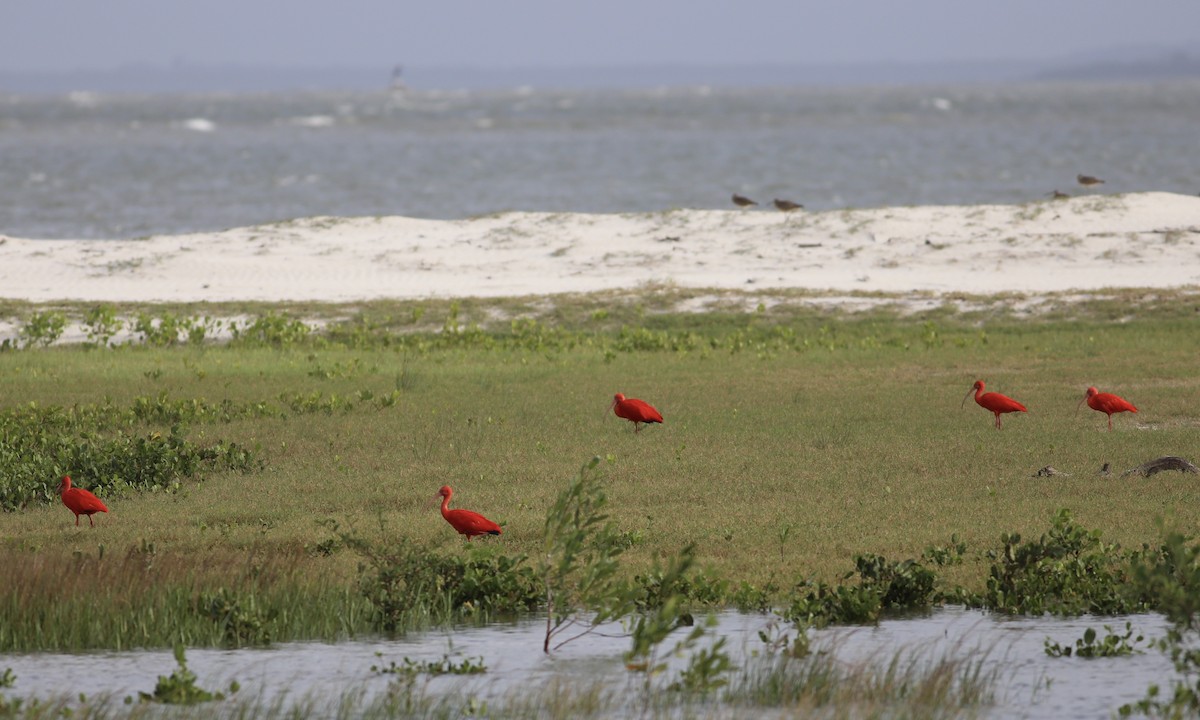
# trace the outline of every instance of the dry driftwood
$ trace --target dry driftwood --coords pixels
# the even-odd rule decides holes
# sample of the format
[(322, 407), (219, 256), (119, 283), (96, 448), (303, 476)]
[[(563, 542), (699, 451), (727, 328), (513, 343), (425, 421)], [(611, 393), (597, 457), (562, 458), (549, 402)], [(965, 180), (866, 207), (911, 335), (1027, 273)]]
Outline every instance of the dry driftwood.
[(1186, 459), (1175, 456), (1164, 456), (1146, 462), (1123, 473), (1123, 477), (1136, 473), (1146, 477), (1165, 470), (1176, 470), (1186, 473), (1200, 473), (1200, 469)]
[(1070, 474), (1059, 471), (1048, 465), (1038, 470), (1032, 477), (1070, 476)]

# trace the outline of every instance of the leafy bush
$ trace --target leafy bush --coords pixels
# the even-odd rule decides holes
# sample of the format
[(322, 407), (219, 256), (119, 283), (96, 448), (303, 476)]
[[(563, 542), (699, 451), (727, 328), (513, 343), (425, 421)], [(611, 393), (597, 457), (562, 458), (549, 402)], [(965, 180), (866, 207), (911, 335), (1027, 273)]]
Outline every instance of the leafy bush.
[(788, 620), (802, 627), (822, 627), (832, 624), (864, 624), (877, 622), (882, 605), (879, 587), (869, 585), (844, 585), (830, 586), (823, 582), (815, 583), (806, 581), (797, 587), (800, 592), (782, 614)]
[(134, 325), (134, 332), (139, 333), (144, 343), (152, 346), (161, 347), (179, 344), (181, 333), (185, 332), (188, 326), (185, 320), (169, 312), (164, 312), (157, 318), (147, 313), (139, 313)]
[(884, 557), (871, 554), (866, 554), (855, 557), (857, 571), (864, 585), (878, 588), (881, 606), (886, 609), (915, 609), (928, 607), (932, 604), (935, 593), (936, 574), (919, 563), (911, 559), (890, 564)]
[(26, 348), (36, 345), (43, 347), (47, 347), (59, 339), (65, 330), (66, 318), (62, 312), (56, 311), (46, 311), (33, 314), (26, 324), (22, 326), (19, 332)]
[(243, 326), (231, 325), (233, 344), (245, 346), (264, 346), (280, 348), (297, 345), (310, 336), (312, 328), (300, 320), (270, 312)]
[[(183, 645), (176, 644), (173, 652), (179, 667), (169, 676), (159, 676), (153, 693), (138, 692), (141, 702), (153, 702), (176, 705), (191, 705), (214, 700), (222, 700), (226, 697), (221, 693), (214, 693), (196, 686), (196, 675), (187, 668)], [(230, 693), (237, 693), (238, 685), (235, 681), (230, 688)]]
[(109, 304), (100, 304), (89, 309), (85, 315), (83, 323), (87, 330), (88, 343), (97, 347), (107, 347), (110, 343), (112, 337), (123, 329), (125, 323), (117, 317), (115, 307)]
[(633, 582), (633, 602), (638, 612), (660, 608), (668, 598), (678, 596), (686, 607), (695, 604), (710, 607), (720, 606), (726, 601), (728, 594), (728, 582), (720, 578), (704, 573), (668, 576), (663, 569), (655, 569), (644, 575), (635, 576)]
[(1019, 534), (1005, 534), (1001, 536), (1002, 550), (987, 553), (992, 562), (986, 590), (979, 600), (984, 606), (999, 612), (1038, 615), (1047, 612), (1068, 615), (1090, 613), (1103, 615), (1133, 612), (1145, 609), (1143, 602), (1129, 592), (1129, 560), (1117, 546), (1100, 542), (1100, 531), (1088, 531), (1074, 522), (1068, 510), (1056, 512), (1052, 529), (1037, 541), (1023, 543)]
[(584, 628), (580, 633), (558, 642), (555, 648), (593, 630), (604, 623), (625, 616), (632, 608), (630, 592), (618, 574), (618, 559), (625, 549), (616, 526), (603, 511), (608, 501), (597, 470), (601, 459), (597, 456), (585, 463), (548, 508), (544, 528), (544, 551), (538, 574), (544, 582), (547, 617), (543, 651), (549, 655), (556, 637), (578, 625)]
[(1133, 560), (1133, 585), (1146, 597), (1152, 598), (1153, 607), (1166, 615), (1172, 624), (1165, 637), (1153, 643), (1170, 656), (1178, 675), (1169, 693), (1162, 693), (1158, 684), (1149, 686), (1145, 699), (1119, 708), (1121, 716), (1139, 715), (1170, 718), (1197, 717), (1200, 713), (1200, 589), (1200, 546), (1194, 538), (1188, 538), (1177, 532), (1169, 532), (1161, 547), (1135, 556)]
[(1143, 641), (1142, 634), (1133, 639), (1132, 623), (1126, 622), (1124, 636), (1113, 632), (1111, 626), (1105, 625), (1104, 629), (1108, 634), (1100, 641), (1096, 642), (1097, 634), (1093, 628), (1086, 628), (1083, 638), (1077, 639), (1074, 647), (1061, 645), (1046, 638), (1045, 643), (1045, 653), (1052, 657), (1079, 657), (1083, 658), (1114, 657), (1132, 654), (1136, 651), (1133, 646)]
[(800, 592), (784, 612), (787, 619), (803, 627), (837, 624), (857, 624), (877, 622), (882, 611), (928, 608), (936, 601), (936, 574), (912, 559), (893, 563), (880, 556), (866, 553), (855, 558), (856, 570), (843, 576), (844, 581), (858, 575), (858, 583), (833, 586), (805, 581), (796, 587)]

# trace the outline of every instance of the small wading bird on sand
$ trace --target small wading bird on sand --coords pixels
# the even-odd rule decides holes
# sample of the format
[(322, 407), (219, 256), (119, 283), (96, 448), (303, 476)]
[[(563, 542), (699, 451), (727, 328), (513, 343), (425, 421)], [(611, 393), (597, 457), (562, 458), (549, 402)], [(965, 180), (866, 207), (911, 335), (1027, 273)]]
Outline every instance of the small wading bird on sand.
[(757, 206), (759, 204), (748, 197), (744, 197), (736, 193), (732, 195), (732, 202), (739, 207)]
[(1112, 431), (1112, 417), (1113, 413), (1127, 412), (1138, 413), (1137, 408), (1121, 397), (1108, 393), (1101, 393), (1094, 387), (1088, 387), (1084, 398), (1077, 405), (1076, 416), (1081, 405), (1085, 400), (1091, 409), (1106, 413), (1108, 417), (1108, 430)]
[(79, 515), (88, 515), (90, 525), (94, 528), (93, 514), (97, 512), (108, 512), (106, 505), (92, 493), (85, 489), (72, 487), (72, 482), (69, 476), (63, 476), (60, 482), (59, 491), (63, 504), (75, 514), (76, 518), (75, 525), (79, 526)]
[(449, 486), (442, 486), (435, 497), (442, 497), (441, 508), (441, 513), (445, 520), (459, 533), (465, 535), (469, 543), (473, 536), (488, 534), (489, 535), (500, 535), (502, 531), (500, 527), (495, 523), (476, 512), (462, 509), (451, 510), (448, 506), (453, 492)]
[(1083, 186), (1094, 186), (1100, 184), (1104, 184), (1105, 180), (1092, 176), (1077, 174), (1077, 182)]
[(776, 208), (783, 212), (787, 213), (805, 207), (801, 204), (790, 201), (777, 198), (772, 201)]
[(663, 423), (663, 417), (654, 407), (639, 399), (627, 398), (622, 393), (615, 393), (612, 408), (616, 416), (634, 422), (635, 433), (640, 431), (640, 423)]
[(1011, 412), (1027, 412), (1026, 406), (1006, 396), (993, 392), (984, 393), (985, 383), (981, 380), (977, 380), (964, 398), (960, 406), (965, 405), (965, 401), (974, 391), (975, 397), (975, 402), (984, 408), (994, 413), (995, 417), (995, 425), (996, 429), (1001, 429), (1001, 414)]

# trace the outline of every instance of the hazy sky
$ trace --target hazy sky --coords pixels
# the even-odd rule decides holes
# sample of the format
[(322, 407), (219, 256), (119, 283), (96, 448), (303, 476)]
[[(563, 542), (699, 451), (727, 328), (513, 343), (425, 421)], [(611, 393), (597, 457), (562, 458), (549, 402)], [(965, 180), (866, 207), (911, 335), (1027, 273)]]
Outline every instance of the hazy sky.
[(1200, 47), (1200, 0), (992, 0), (854, 0), (807, 3), (796, 0), (600, 0), (159, 0), (0, 0), (0, 72), (104, 70), (130, 64), (269, 65), (283, 67), (467, 66), (478, 67), (551, 66), (603, 66), (645, 64), (824, 64), (1063, 58), (1111, 47)]

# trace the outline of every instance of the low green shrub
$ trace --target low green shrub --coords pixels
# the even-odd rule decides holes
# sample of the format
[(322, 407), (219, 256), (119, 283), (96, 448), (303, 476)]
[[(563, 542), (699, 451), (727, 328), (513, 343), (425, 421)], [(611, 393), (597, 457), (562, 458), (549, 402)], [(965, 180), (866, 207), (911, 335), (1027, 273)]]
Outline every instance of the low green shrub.
[(59, 339), (65, 330), (67, 318), (62, 312), (51, 310), (47, 311), (34, 313), (20, 329), (19, 334), (23, 341), (23, 347), (28, 348), (36, 346), (47, 347)]
[[(174, 654), (179, 667), (169, 676), (159, 676), (153, 693), (138, 692), (140, 701), (174, 705), (192, 705), (215, 700), (225, 700), (225, 695), (219, 692), (215, 693), (201, 688), (196, 685), (197, 676), (187, 668), (183, 645), (177, 643), (174, 648)], [(239, 688), (236, 681), (231, 684), (230, 693), (236, 693)], [(131, 702), (131, 698), (127, 698), (125, 702)]]
[(981, 605), (997, 612), (1036, 615), (1047, 613), (1066, 615), (1092, 614), (1109, 615), (1146, 610), (1144, 602), (1130, 591), (1129, 557), (1117, 546), (1102, 543), (1099, 531), (1089, 531), (1074, 522), (1069, 511), (1064, 509), (1056, 513), (1051, 530), (1035, 542), (1023, 542), (1019, 533), (1005, 534), (1001, 537), (1002, 549), (988, 552), (987, 557), (992, 560), (986, 590), (978, 600)]
[(1132, 623), (1126, 622), (1124, 635), (1114, 633), (1111, 626), (1105, 625), (1104, 629), (1108, 634), (1097, 642), (1097, 632), (1092, 628), (1087, 628), (1082, 638), (1076, 640), (1074, 647), (1067, 645), (1062, 645), (1047, 638), (1044, 644), (1046, 654), (1052, 657), (1069, 657), (1073, 656), (1082, 658), (1115, 657), (1132, 654), (1136, 651), (1134, 646), (1143, 641), (1144, 637), (1140, 635), (1133, 637)]

